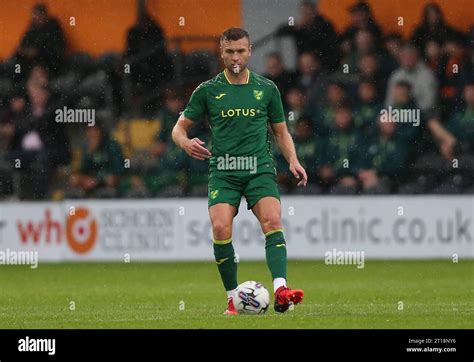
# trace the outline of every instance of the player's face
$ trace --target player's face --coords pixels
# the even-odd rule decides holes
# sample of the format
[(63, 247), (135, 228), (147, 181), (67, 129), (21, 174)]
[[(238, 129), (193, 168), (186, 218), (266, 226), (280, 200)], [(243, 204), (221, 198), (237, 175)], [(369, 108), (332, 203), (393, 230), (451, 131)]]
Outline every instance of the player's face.
[(245, 37), (238, 40), (227, 40), (223, 41), (221, 46), (222, 52), (221, 56), (223, 60), (225, 67), (231, 72), (235, 73), (239, 73), (245, 70), (248, 64), (248, 61), (251, 54), (251, 47), (248, 39)]

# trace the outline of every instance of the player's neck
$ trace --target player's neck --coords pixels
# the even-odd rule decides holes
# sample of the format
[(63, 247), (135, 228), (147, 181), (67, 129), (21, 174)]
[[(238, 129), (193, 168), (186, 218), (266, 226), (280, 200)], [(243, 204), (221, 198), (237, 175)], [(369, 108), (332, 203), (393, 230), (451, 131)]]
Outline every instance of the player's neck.
[(247, 67), (244, 72), (235, 73), (229, 72), (227, 68), (225, 69), (224, 70), (224, 74), (229, 83), (234, 84), (246, 84), (249, 82), (250, 72)]

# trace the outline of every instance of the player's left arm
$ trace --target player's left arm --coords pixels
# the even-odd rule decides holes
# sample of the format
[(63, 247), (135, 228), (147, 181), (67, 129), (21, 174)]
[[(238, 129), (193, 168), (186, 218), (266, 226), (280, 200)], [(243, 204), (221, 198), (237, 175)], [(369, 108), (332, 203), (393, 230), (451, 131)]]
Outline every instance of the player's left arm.
[(305, 169), (301, 165), (298, 160), (293, 140), (289, 132), (287, 127), (286, 122), (279, 122), (277, 123), (270, 123), (277, 144), (283, 155), (289, 164), (289, 168), (291, 172), (299, 181), (297, 186), (306, 186), (307, 182), (307, 175)]

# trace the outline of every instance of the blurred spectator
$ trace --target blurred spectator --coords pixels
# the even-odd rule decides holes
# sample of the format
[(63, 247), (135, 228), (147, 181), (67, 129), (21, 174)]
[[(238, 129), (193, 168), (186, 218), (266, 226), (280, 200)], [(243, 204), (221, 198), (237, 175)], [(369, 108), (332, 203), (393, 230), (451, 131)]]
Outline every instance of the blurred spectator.
[(159, 112), (158, 117), (161, 123), (160, 129), (156, 137), (156, 142), (150, 151), (153, 158), (158, 158), (164, 154), (168, 146), (172, 143), (171, 138), (171, 132), (182, 111), (184, 110), (185, 102), (184, 93), (177, 88), (170, 88), (165, 91), (164, 98), (164, 107)]
[(333, 124), (335, 115), (335, 110), (341, 105), (347, 102), (348, 98), (345, 86), (342, 82), (335, 81), (331, 81), (328, 85), (326, 90), (325, 103), (318, 111), (315, 129), (314, 130), (317, 135), (323, 137), (327, 136)]
[(172, 75), (171, 61), (167, 51), (164, 34), (160, 25), (145, 12), (139, 11), (137, 23), (128, 30), (125, 56), (124, 62), (130, 66), (130, 72), (132, 83), (132, 90), (133, 96), (138, 97), (142, 102), (146, 102), (145, 98), (148, 93), (164, 86), (164, 84), (171, 79)]
[(76, 197), (92, 197), (103, 198), (118, 197), (117, 188), (120, 176), (124, 170), (124, 162), (120, 146), (113, 140), (109, 136), (102, 126), (96, 123), (95, 126), (86, 128), (86, 142), (82, 149), (82, 155), (80, 165), (79, 173), (71, 175), (70, 180), (70, 189), (67, 196), (71, 198)]
[[(184, 196), (186, 191), (186, 175), (190, 173), (189, 163), (190, 161), (185, 153), (173, 143), (171, 143), (156, 167), (147, 178), (147, 188), (155, 195), (161, 197), (171, 197)], [(200, 162), (197, 159), (196, 162)]]
[(443, 116), (446, 116), (455, 103), (460, 101), (462, 88), (469, 77), (471, 69), (468, 58), (466, 55), (466, 50), (463, 38), (453, 36), (446, 39), (443, 47), (444, 53), (438, 63), (437, 75), (440, 86), (440, 102), (444, 109)]
[(432, 110), (437, 100), (437, 82), (431, 70), (420, 60), (417, 49), (413, 45), (405, 44), (402, 48), (400, 54), (400, 68), (399, 68), (393, 72), (389, 79), (387, 92), (388, 92), (385, 104), (387, 107), (393, 105), (394, 103), (393, 95), (394, 85), (400, 81), (404, 81), (410, 84), (413, 96), (418, 107), (424, 112)]
[(408, 183), (402, 187), (402, 193), (422, 193), (426, 192), (439, 193), (456, 193), (461, 191), (462, 186), (454, 172), (457, 170), (458, 166), (454, 167), (453, 159), (457, 142), (456, 138), (444, 127), (439, 118), (439, 114), (433, 113), (423, 123), (423, 132), (420, 146), (417, 146), (416, 151), (417, 157), (413, 160), (412, 175), (418, 180), (414, 183)]
[(460, 33), (445, 23), (444, 15), (439, 5), (433, 2), (428, 4), (424, 7), (422, 22), (414, 31), (412, 37), (412, 41), (423, 56), (426, 56), (426, 44), (430, 41), (435, 41), (438, 45), (442, 46), (447, 39)]
[(288, 92), (285, 98), (285, 102), (287, 106), (285, 110), (286, 115), (287, 119), (288, 128), (291, 134), (294, 135), (297, 122), (304, 114), (306, 105), (306, 97), (304, 89), (300, 87), (292, 87)]
[(13, 168), (7, 156), (13, 149), (15, 136), (15, 124), (19, 123), (24, 114), (26, 106), (26, 101), (24, 96), (20, 94), (14, 94), (8, 102), (8, 108), (4, 109), (0, 109), (0, 140), (3, 140), (0, 143), (0, 196), (5, 195), (10, 195), (14, 193), (13, 182)]
[(66, 41), (63, 32), (57, 19), (49, 16), (47, 8), (44, 4), (36, 4), (33, 8), (31, 22), (17, 49), (15, 62), (21, 65), (22, 69), (21, 73), (24, 78), (28, 77), (30, 70), (35, 64), (39, 64), (47, 68), (52, 74), (56, 74), (61, 68), (66, 48)]
[(358, 186), (355, 176), (360, 168), (360, 164), (364, 157), (363, 151), (366, 141), (359, 131), (354, 129), (351, 108), (346, 104), (340, 104), (335, 110), (331, 129), (329, 135), (325, 140), (322, 165), (319, 169), (319, 176), (325, 186), (329, 188), (331, 193), (338, 194), (356, 194)]
[(425, 50), (424, 50), (426, 62), (427, 66), (435, 73), (437, 73), (441, 63), (442, 51), (442, 49), (439, 43), (433, 40), (430, 40), (426, 42)]
[[(157, 115), (160, 122), (160, 127), (155, 137), (154, 143), (147, 150), (137, 150), (134, 154), (131, 162), (132, 166), (131, 188), (128, 192), (127, 197), (146, 197), (149, 195), (148, 190), (152, 195), (162, 191), (168, 186), (175, 185), (177, 172), (173, 171), (174, 167), (173, 163), (179, 151), (171, 140), (171, 131), (185, 106), (185, 98), (183, 93), (180, 88), (174, 87), (165, 90), (164, 97), (164, 105)], [(182, 162), (179, 167), (184, 167)]]
[[(158, 133), (156, 138), (157, 142), (151, 150), (157, 152), (154, 156), (157, 161), (156, 166), (147, 178), (147, 185), (153, 194), (162, 197), (172, 197), (183, 196), (186, 194), (194, 196), (203, 196), (207, 195), (208, 170), (208, 161), (200, 161), (189, 157), (178, 147), (170, 140), (171, 129), (179, 118), (179, 113), (184, 107), (184, 99), (179, 92), (168, 91), (165, 103), (167, 104), (160, 114), (160, 117), (164, 123), (163, 128)], [(210, 138), (209, 125), (206, 121), (196, 123), (189, 133), (190, 138), (197, 137), (205, 142), (205, 147), (210, 148)]]
[(50, 92), (39, 84), (29, 80), (27, 84), (28, 102), (25, 107), (21, 98), (15, 97), (11, 103), (11, 111), (14, 128), (14, 135), (11, 150), (6, 156), (12, 166), (19, 160), (20, 164), (18, 168), (21, 177), (20, 184), (20, 199), (41, 199), (46, 196), (50, 180), (54, 170), (61, 165), (67, 165), (70, 161), (69, 144), (64, 126), (55, 122), (55, 108), (51, 101)]
[[(298, 119), (295, 126), (294, 139), (295, 147), (300, 161), (307, 173), (309, 182), (306, 188), (300, 191), (306, 194), (312, 194), (319, 193), (320, 189), (314, 183), (317, 176), (317, 171), (320, 164), (319, 158), (321, 157), (322, 152), (320, 139), (314, 137), (313, 124), (312, 119), (303, 117)], [(289, 171), (287, 162), (279, 150), (275, 149), (277, 168), (278, 166), (278, 180), (279, 184), (283, 189), (284, 193), (295, 191), (299, 193), (300, 189), (296, 187), (296, 182), (293, 175)]]
[(396, 132), (397, 124), (389, 115), (387, 119), (379, 117), (377, 123), (378, 131), (375, 137), (369, 138), (364, 165), (358, 172), (357, 176), (361, 183), (363, 192), (369, 194), (383, 194), (388, 193), (405, 178), (408, 157), (407, 148), (404, 142), (400, 139), (400, 135)]
[(324, 99), (324, 89), (326, 88), (328, 80), (326, 74), (322, 71), (320, 61), (314, 53), (306, 52), (301, 54), (298, 60), (298, 68), (294, 82), (295, 85), (303, 88), (308, 96), (309, 103), (313, 103), (320, 105)]
[[(474, 156), (474, 80), (464, 85), (463, 94), (464, 105), (454, 112), (447, 123), (446, 127), (457, 139), (457, 145), (458, 153), (469, 153)], [(447, 156), (455, 154), (454, 145), (452, 144), (446, 144), (442, 152)]]
[(368, 80), (362, 80), (359, 84), (357, 92), (357, 97), (358, 101), (356, 104), (354, 112), (354, 126), (365, 135), (369, 137), (373, 136), (376, 130), (376, 121), (381, 109), (381, 105), (377, 96), (377, 90), (374, 84)]
[(340, 57), (338, 43), (338, 38), (332, 24), (318, 12), (317, 6), (310, 1), (303, 1), (300, 8), (301, 12), (298, 22), (294, 25), (285, 25), (280, 27), (277, 32), (277, 36), (290, 35), (295, 39), (297, 50), (299, 56), (306, 52), (314, 52), (321, 61), (321, 65), (323, 69), (332, 71), (337, 69)]
[[(149, 188), (156, 195), (160, 197), (174, 197), (183, 196), (187, 194), (194, 196), (203, 196), (207, 195), (208, 170), (208, 160), (202, 161), (188, 157), (174, 142), (169, 142), (167, 150), (159, 160), (155, 169), (151, 175), (148, 182)], [(189, 133), (190, 138), (197, 137), (205, 142), (205, 148), (210, 148), (210, 135), (207, 122), (199, 122), (193, 127)]]
[(359, 62), (357, 65), (358, 77), (356, 77), (357, 80), (364, 79), (370, 81), (376, 88), (378, 96), (382, 98), (385, 96), (386, 91), (387, 77), (389, 77), (382, 72), (379, 59), (375, 54), (367, 54), (360, 57)]
[(400, 51), (402, 44), (402, 37), (400, 33), (390, 33), (385, 36), (384, 41), (384, 48), (387, 53), (391, 58), (391, 61), (398, 64)]
[(349, 11), (351, 15), (351, 22), (347, 29), (340, 35), (342, 51), (347, 54), (355, 45), (355, 38), (358, 31), (362, 30), (370, 32), (372, 34), (376, 48), (379, 46), (382, 33), (380, 27), (374, 19), (370, 6), (366, 1), (360, 1), (350, 7)]
[(276, 52), (273, 52), (266, 55), (266, 65), (265, 72), (264, 76), (269, 79), (273, 81), (277, 86), (281, 93), (283, 99), (285, 99), (286, 94), (288, 90), (294, 83), (295, 74), (287, 70), (285, 67), (280, 53)]
[(361, 29), (356, 32), (354, 38), (354, 46), (352, 50), (342, 61), (343, 65), (348, 65), (350, 70), (356, 69), (362, 56), (376, 53), (378, 49), (376, 47), (373, 34), (369, 31), (365, 29)]
[(469, 68), (467, 72), (468, 76), (466, 80), (467, 82), (471, 82), (474, 81), (474, 27), (473, 25), (468, 33), (468, 43), (469, 45), (467, 49), (467, 56)]
[[(416, 114), (419, 108), (413, 97), (412, 88), (411, 84), (406, 81), (401, 80), (393, 85), (392, 94), (392, 103), (389, 105), (395, 110), (403, 110), (408, 112), (405, 114)], [(397, 132), (399, 133), (406, 144), (406, 147), (411, 149), (414, 153), (416, 146), (419, 146), (419, 139), (421, 131), (421, 125), (423, 122), (423, 113), (419, 112), (420, 117), (419, 124), (417, 125), (408, 119), (402, 119), (406, 116), (401, 115), (397, 121), (399, 124)]]
[(426, 174), (434, 170), (439, 173), (444, 172), (448, 166), (444, 160), (452, 159), (451, 151), (455, 144), (455, 139), (445, 128), (441, 123), (439, 119), (439, 113), (432, 111), (419, 113), (419, 118), (416, 123), (409, 119), (405, 119), (407, 114), (416, 115), (418, 109), (414, 100), (411, 94), (411, 87), (409, 83), (401, 81), (394, 86), (393, 99), (394, 99), (393, 108), (406, 113), (400, 113), (397, 128), (397, 132), (404, 143), (409, 157), (415, 162), (415, 171), (422, 175)]

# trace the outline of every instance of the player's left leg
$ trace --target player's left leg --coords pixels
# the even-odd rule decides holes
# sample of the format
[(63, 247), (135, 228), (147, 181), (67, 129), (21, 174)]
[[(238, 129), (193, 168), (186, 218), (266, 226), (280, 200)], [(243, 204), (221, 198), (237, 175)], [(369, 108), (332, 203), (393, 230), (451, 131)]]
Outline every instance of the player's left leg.
[(259, 199), (252, 208), (252, 210), (261, 224), (261, 228), (265, 235), (265, 247), (267, 264), (271, 272), (273, 280), (275, 297), (275, 310), (278, 312), (285, 312), (289, 307), (290, 303), (296, 304), (302, 301), (304, 295), (303, 291), (298, 289), (292, 290), (286, 286), (287, 272), (287, 254), (286, 243), (281, 222), (281, 207), (279, 199), (273, 196), (267, 196)]
[[(252, 208), (253, 213), (254, 213), (259, 221), (266, 240), (265, 246), (267, 263), (272, 275), (273, 279), (286, 279), (287, 275), (287, 258), (286, 243), (284, 238), (282, 225), (281, 222), (281, 210), (280, 201), (274, 197), (268, 196), (260, 199)], [(284, 284), (283, 280), (278, 280), (275, 289)]]

